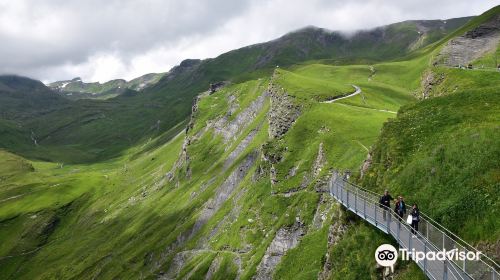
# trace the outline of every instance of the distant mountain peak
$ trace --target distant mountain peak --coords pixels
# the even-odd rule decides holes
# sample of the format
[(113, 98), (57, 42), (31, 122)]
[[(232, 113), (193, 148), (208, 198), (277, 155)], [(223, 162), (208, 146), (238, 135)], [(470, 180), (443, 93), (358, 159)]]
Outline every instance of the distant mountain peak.
[[(81, 77), (76, 77), (70, 80), (58, 81), (48, 84), (50, 88), (66, 98), (75, 99), (88, 99), (97, 98), (106, 99), (120, 95), (128, 91), (140, 91), (147, 87), (156, 83), (165, 73), (149, 73), (129, 81), (122, 79), (114, 79), (103, 83), (99, 82), (92, 82), (88, 83), (82, 81)], [(128, 95), (132, 95), (129, 92)]]

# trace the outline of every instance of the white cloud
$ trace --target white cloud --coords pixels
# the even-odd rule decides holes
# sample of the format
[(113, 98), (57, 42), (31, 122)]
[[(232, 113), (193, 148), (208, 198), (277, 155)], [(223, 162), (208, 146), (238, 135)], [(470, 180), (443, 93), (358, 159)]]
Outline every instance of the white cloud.
[(0, 0), (0, 73), (15, 73), (49, 81), (64, 79), (80, 76), (86, 81), (104, 81), (116, 78), (130, 79), (149, 72), (163, 72), (187, 58), (207, 58), (243, 46), (273, 39), (287, 32), (309, 25), (313, 25), (335, 30), (351, 30), (364, 29), (409, 19), (442, 19), (479, 14), (496, 5), (500, 4), (500, 0), (471, 2), (467, 0), (441, 0), (438, 5), (435, 0), (385, 0), (352, 1), (322, 0), (297, 1), (287, 0), (247, 0), (243, 1), (221, 0), (200, 1), (194, 0), (101, 1), (97, 0), (83, 1), (43, 0), (38, 1), (18, 0)]

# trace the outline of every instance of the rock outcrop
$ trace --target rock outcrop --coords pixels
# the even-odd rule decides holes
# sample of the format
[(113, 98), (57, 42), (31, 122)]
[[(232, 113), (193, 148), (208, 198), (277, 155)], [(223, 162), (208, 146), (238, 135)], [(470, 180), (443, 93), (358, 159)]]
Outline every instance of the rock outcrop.
[(348, 224), (344, 221), (343, 216), (343, 212), (341, 209), (340, 204), (336, 203), (336, 208), (332, 217), (332, 223), (329, 228), (328, 239), (328, 248), (327, 252), (325, 256), (325, 260), (322, 271), (320, 271), (318, 275), (318, 279), (330, 279), (332, 267), (332, 263), (333, 261), (330, 253), (332, 247), (336, 245), (338, 241), (342, 238), (348, 227)]
[(223, 169), (223, 171), (227, 170), (234, 162), (239, 156), (248, 146), (254, 138), (257, 133), (260, 130), (256, 129), (251, 131), (250, 132), (238, 145), (233, 151), (229, 154), (224, 162)]
[(198, 110), (198, 104), (201, 97), (202, 96), (197, 96), (194, 101), (192, 107), (191, 111), (190, 120), (186, 128), (186, 135), (189, 131), (189, 130), (193, 128), (194, 127), (195, 115), (195, 114)]
[(425, 99), (432, 95), (434, 88), (442, 83), (445, 78), (445, 77), (444, 73), (437, 74), (435, 73), (431, 70), (427, 70), (422, 76), (421, 84), (422, 94), (421, 98)]
[(360, 177), (361, 179), (365, 176), (372, 164), (372, 154), (373, 153), (369, 152), (366, 159), (364, 161), (361, 167), (360, 173)]
[[(215, 191), (214, 196), (205, 203), (193, 227), (189, 230), (180, 234), (174, 243), (167, 247), (160, 256), (160, 260), (156, 262), (156, 268), (159, 268), (162, 263), (166, 260), (168, 256), (187, 241), (192, 239), (209, 220), (222, 206), (233, 193), (236, 188), (248, 173), (258, 157), (257, 153), (251, 153), (244, 159), (240, 165), (236, 167), (233, 171), (219, 187)], [(159, 279), (172, 279), (184, 265), (189, 257), (186, 257), (187, 252), (179, 252), (174, 257), (173, 264), (166, 273), (159, 275)]]
[(314, 163), (313, 170), (313, 176), (316, 177), (319, 175), (322, 170), (322, 169), (326, 163), (326, 158), (323, 146), (323, 145), (322, 141), (319, 145), (318, 154), (316, 159)]
[(225, 141), (228, 142), (235, 139), (242, 130), (253, 121), (259, 112), (263, 109), (266, 99), (268, 95), (266, 91), (251, 103), (247, 108), (242, 111), (232, 120), (230, 113), (220, 118), (214, 123), (213, 122), (213, 127), (216, 133), (222, 135)]
[(231, 196), (233, 192), (239, 184), (244, 178), (258, 157), (257, 153), (250, 153), (243, 161), (227, 178), (220, 186), (216, 189), (215, 194), (210, 200), (205, 203), (205, 205), (192, 230), (191, 236), (195, 234), (221, 207), (226, 200)]
[(485, 54), (496, 49), (500, 41), (500, 15), (495, 15), (492, 19), (460, 36), (449, 41), (436, 58), (434, 64), (443, 64), (449, 66), (457, 66), (461, 65), (464, 66), (479, 58)]
[(260, 280), (264, 280), (271, 279), (274, 272), (275, 268), (280, 261), (283, 256), (288, 250), (293, 248), (297, 246), (300, 240), (305, 233), (305, 228), (303, 224), (297, 221), (293, 226), (280, 228), (276, 233), (276, 235), (267, 249), (260, 263), (257, 268), (257, 271), (253, 279)]
[(219, 82), (211, 83), (209, 87), (209, 91), (211, 95), (212, 94), (218, 91), (228, 84), (230, 83), (225, 81), (221, 81)]
[(324, 224), (328, 217), (328, 215), (333, 205), (333, 199), (329, 194), (323, 193), (325, 194), (321, 194), (321, 196), (316, 208), (315, 214), (313, 218), (312, 224), (312, 228), (314, 229), (318, 229), (322, 228)]
[(187, 149), (191, 142), (191, 138), (188, 136), (186, 136), (183, 143), (182, 148), (180, 152), (177, 160), (174, 164), (172, 168), (169, 172), (167, 172), (165, 176), (169, 182), (171, 182), (175, 179), (176, 173), (179, 170), (185, 168), (186, 179), (187, 178), (189, 179), (191, 175), (190, 162), (190, 158), (188, 153), (188, 149)]
[(295, 121), (300, 115), (300, 106), (294, 102), (294, 98), (288, 95), (284, 90), (279, 88), (271, 83), (268, 90), (269, 94), (271, 97), (271, 107), (269, 115), (269, 136), (272, 138), (279, 138), (283, 136), (289, 129)]

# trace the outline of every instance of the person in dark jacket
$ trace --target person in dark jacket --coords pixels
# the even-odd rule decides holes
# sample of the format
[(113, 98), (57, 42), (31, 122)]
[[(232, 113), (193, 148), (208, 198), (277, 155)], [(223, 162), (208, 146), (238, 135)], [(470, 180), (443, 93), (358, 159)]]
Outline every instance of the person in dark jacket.
[(384, 209), (383, 213), (383, 217), (384, 221), (386, 220), (387, 212), (390, 208), (390, 201), (394, 199), (392, 197), (389, 193), (388, 190), (385, 190), (384, 195), (381, 197), (379, 202), (381, 207)]
[(406, 213), (406, 206), (404, 200), (402, 196), (399, 196), (396, 203), (394, 211), (396, 212), (400, 219), (401, 220)]
[(417, 204), (415, 204), (417, 203), (413, 204), (411, 213), (412, 219), (411, 228), (412, 226), (412, 233), (415, 235), (418, 230), (418, 224), (420, 220), (420, 213)]

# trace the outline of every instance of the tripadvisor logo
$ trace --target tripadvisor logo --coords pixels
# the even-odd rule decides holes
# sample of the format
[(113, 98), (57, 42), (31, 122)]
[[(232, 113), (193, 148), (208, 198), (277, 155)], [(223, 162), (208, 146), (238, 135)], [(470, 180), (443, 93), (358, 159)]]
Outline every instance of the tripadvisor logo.
[(393, 268), (393, 267), (396, 262), (398, 257), (398, 253), (395, 247), (389, 244), (382, 244), (376, 249), (375, 254), (375, 259), (378, 264), (385, 267), (389, 267)]
[[(439, 260), (437, 261), (451, 260), (462, 261), (466, 260), (471, 261), (475, 261), (480, 260), (480, 256), (482, 253), (478, 251), (477, 252), (467, 251), (460, 251), (457, 249), (448, 250), (444, 249), (439, 251), (429, 251), (425, 252), (413, 249), (411, 250), (400, 248), (399, 252), (401, 255), (402, 260), (414, 260), (417, 262), (425, 260), (425, 259), (430, 261)], [(393, 267), (397, 260), (398, 256), (398, 250), (393, 246), (389, 244), (382, 244), (376, 249), (375, 254), (375, 259), (378, 264), (385, 267)]]
[(424, 259), (432, 261), (437, 260), (442, 261), (446, 260), (465, 261), (465, 260), (470, 261), (479, 261), (482, 253), (479, 251), (474, 252), (472, 251), (460, 251), (456, 249), (449, 250), (443, 249), (439, 251), (432, 251), (424, 252), (413, 249), (411, 251), (406, 249), (400, 249), (399, 250), (401, 253), (403, 261), (404, 260), (414, 259), (417, 262), (424, 260)]

